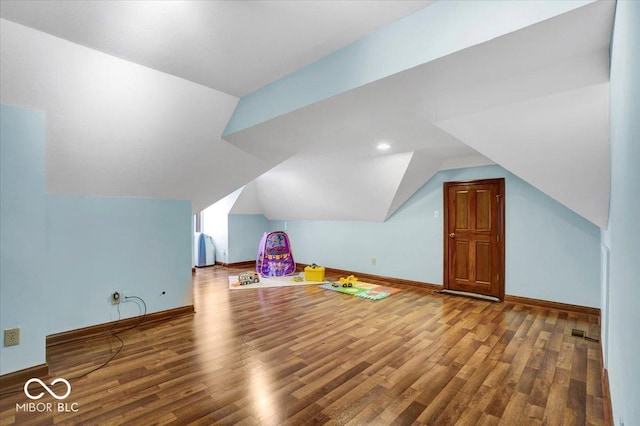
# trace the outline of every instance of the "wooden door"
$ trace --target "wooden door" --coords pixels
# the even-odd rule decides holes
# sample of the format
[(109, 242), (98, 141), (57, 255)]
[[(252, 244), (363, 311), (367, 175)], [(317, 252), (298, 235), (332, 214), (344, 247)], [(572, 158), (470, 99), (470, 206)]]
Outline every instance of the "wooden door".
[(492, 296), (504, 299), (504, 178), (468, 182), (444, 182), (444, 288)]

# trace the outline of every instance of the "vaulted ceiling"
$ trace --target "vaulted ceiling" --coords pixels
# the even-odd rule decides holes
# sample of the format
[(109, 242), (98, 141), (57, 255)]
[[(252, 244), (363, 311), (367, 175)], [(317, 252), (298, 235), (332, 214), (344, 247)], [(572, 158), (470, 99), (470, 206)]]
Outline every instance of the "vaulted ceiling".
[[(65, 154), (69, 138), (78, 138), (77, 130), (57, 128), (54, 121), (47, 161), (48, 189), (54, 192), (189, 198), (197, 211), (246, 184), (237, 202), (241, 213), (261, 213), (271, 219), (385, 220), (440, 169), (497, 163), (599, 226), (606, 226), (609, 184), (608, 105), (608, 53), (615, 3), (606, 1), (571, 3), (543, 14), (545, 2), (503, 2), (511, 17), (470, 12), (468, 2), (395, 1), (347, 2), (146, 2), (2, 1), (1, 17), (93, 49), (215, 89), (209, 94), (220, 102), (206, 110), (214, 117), (197, 133), (190, 109), (203, 103), (196, 99), (181, 106), (180, 122), (151, 134), (166, 147), (166, 159), (160, 164), (149, 164), (129, 146), (143, 137), (122, 145), (129, 158), (128, 169), (141, 162), (137, 175), (158, 176), (146, 188), (128, 189), (125, 176), (110, 187), (107, 178), (92, 179), (111, 166), (96, 157), (90, 168)], [(40, 107), (25, 95), (2, 86), (2, 101)], [(414, 25), (411, 41), (429, 38), (400, 47), (394, 38), (400, 29)], [(19, 81), (25, 68), (14, 67), (2, 72), (3, 83)], [(424, 22), (446, 23), (450, 31), (428, 35)], [(4, 54), (20, 41), (4, 42), (2, 61), (13, 64), (16, 53)], [(189, 138), (191, 155), (185, 156), (177, 147)], [(383, 140), (392, 147), (381, 153), (374, 147)], [(62, 108), (42, 102), (44, 110)], [(451, 24), (468, 20), (462, 29)], [(85, 149), (101, 149), (99, 141)], [(325, 79), (338, 82), (327, 89)]]
[(366, 35), (429, 4), (435, 0), (317, 1), (206, 1), (129, 0), (125, 1), (99, 0), (84, 1), (68, 0), (2, 0), (0, 7), (1, 17), (39, 30), (87, 47), (218, 90), (236, 97), (241, 97), (318, 59), (361, 38)]

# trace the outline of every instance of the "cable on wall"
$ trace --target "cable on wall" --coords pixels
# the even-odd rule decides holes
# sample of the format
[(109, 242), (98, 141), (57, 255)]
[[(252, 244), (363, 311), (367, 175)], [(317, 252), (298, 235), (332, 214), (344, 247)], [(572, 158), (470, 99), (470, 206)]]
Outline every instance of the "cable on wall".
[(115, 338), (120, 342), (120, 346), (112, 355), (109, 359), (99, 366), (87, 372), (81, 374), (68, 380), (76, 380), (85, 377), (90, 374), (104, 367), (112, 361), (120, 352), (124, 347), (124, 342), (119, 335), (125, 332), (136, 328), (141, 325), (145, 318), (147, 313), (147, 306), (144, 300), (137, 296), (124, 296), (125, 303), (129, 299), (137, 299), (141, 301), (144, 307), (144, 311), (138, 322), (131, 327), (125, 328), (116, 332), (112, 331), (117, 327), (117, 324), (121, 321), (120, 304), (117, 305), (118, 315), (118, 319), (114, 325), (111, 329), (111, 336)]
[[(100, 365), (88, 371), (66, 380), (71, 381), (80, 379), (85, 377), (92, 373), (101, 369), (110, 363), (123, 349), (125, 345), (124, 341), (119, 335), (125, 332), (134, 329), (141, 325), (147, 314), (147, 306), (145, 301), (141, 297), (135, 296), (125, 296), (124, 299), (135, 299), (140, 301), (144, 308), (143, 314), (138, 322), (132, 326), (118, 331), (114, 331), (121, 320), (120, 304), (117, 305), (118, 318), (112, 327), (108, 331), (112, 337), (118, 340), (120, 344), (118, 348), (112, 354), (107, 360)], [(20, 387), (19, 389), (0, 393), (0, 397), (17, 393), (22, 392), (24, 388)]]

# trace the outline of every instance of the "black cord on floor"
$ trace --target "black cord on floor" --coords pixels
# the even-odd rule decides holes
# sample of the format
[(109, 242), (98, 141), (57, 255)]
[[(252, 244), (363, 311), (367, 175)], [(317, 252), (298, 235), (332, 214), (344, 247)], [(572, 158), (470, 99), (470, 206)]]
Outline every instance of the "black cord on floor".
[[(144, 320), (147, 314), (147, 306), (144, 300), (137, 296), (125, 296), (124, 299), (136, 299), (143, 303), (144, 309), (143, 314), (138, 322), (132, 326), (115, 332), (114, 331), (121, 320), (120, 304), (117, 305), (118, 319), (115, 323), (109, 330), (111, 336), (119, 341), (120, 345), (110, 358), (100, 365), (88, 371), (66, 380), (70, 381), (77, 380), (87, 376), (92, 373), (101, 369), (110, 363), (122, 350), (125, 344), (123, 340), (119, 335), (124, 332), (137, 328)], [(15, 394), (23, 391), (23, 386), (22, 388), (2, 393), (0, 393), (0, 397)]]
[(86, 377), (87, 375), (99, 370), (104, 367), (114, 359), (120, 352), (124, 347), (124, 342), (119, 335), (127, 331), (137, 328), (144, 320), (146, 316), (147, 312), (147, 307), (145, 301), (141, 298), (137, 296), (125, 296), (124, 299), (137, 299), (141, 301), (144, 307), (144, 311), (143, 314), (138, 322), (132, 326), (115, 332), (113, 331), (117, 326), (117, 324), (121, 321), (120, 304), (117, 305), (118, 315), (118, 319), (114, 325), (111, 329), (111, 336), (115, 338), (120, 342), (120, 346), (113, 354), (109, 359), (99, 366), (89, 371), (67, 380), (76, 380), (80, 378)]

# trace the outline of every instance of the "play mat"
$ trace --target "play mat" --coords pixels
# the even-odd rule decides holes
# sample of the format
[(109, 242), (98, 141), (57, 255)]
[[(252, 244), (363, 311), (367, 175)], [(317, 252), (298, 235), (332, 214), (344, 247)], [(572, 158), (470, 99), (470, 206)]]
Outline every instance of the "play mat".
[(260, 277), (260, 282), (246, 285), (241, 285), (238, 281), (238, 276), (229, 276), (229, 289), (235, 290), (238, 289), (266, 288), (271, 287), (281, 287), (307, 285), (317, 285), (323, 283), (316, 281), (305, 281), (303, 273), (292, 276), (266, 277)]
[(335, 287), (330, 283), (321, 285), (318, 287), (327, 290), (335, 291), (339, 293), (347, 294), (363, 298), (374, 300), (382, 299), (402, 291), (401, 289), (379, 285), (362, 282), (359, 282), (352, 287), (343, 287), (341, 286)]

